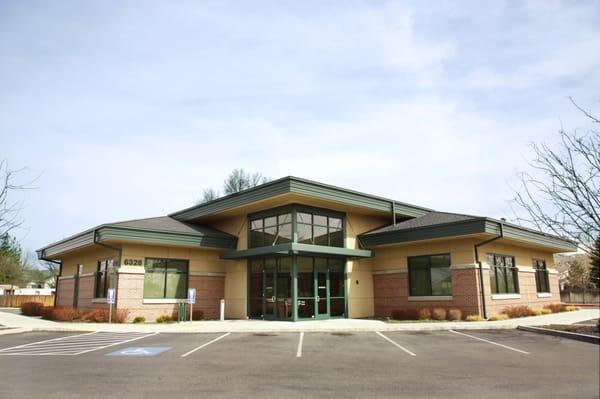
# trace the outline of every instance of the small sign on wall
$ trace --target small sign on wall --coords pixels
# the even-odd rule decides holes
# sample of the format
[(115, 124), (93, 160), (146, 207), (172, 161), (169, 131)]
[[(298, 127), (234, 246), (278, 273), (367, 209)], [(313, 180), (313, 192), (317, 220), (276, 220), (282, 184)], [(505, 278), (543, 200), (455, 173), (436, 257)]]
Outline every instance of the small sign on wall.
[(139, 258), (126, 258), (123, 260), (123, 264), (127, 266), (142, 266), (143, 264), (143, 260)]

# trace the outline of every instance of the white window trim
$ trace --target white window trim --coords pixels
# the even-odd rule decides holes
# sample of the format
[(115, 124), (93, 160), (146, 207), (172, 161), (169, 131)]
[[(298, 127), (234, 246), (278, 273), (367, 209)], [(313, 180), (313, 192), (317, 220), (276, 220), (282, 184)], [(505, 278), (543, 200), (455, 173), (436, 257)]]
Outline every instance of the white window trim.
[(96, 303), (103, 304), (107, 303), (107, 299), (105, 298), (93, 298), (92, 301), (92, 303)]
[(548, 298), (552, 297), (552, 293), (548, 292), (544, 292), (540, 293), (537, 293), (537, 297), (540, 298)]
[(453, 300), (453, 296), (409, 296), (407, 301), (451, 301)]
[(500, 300), (515, 299), (519, 299), (521, 298), (521, 294), (492, 294), (492, 299), (495, 300)]
[(158, 298), (156, 299), (143, 299), (143, 303), (146, 304), (172, 304), (185, 303), (187, 299), (176, 299), (168, 298), (160, 299), (162, 298)]

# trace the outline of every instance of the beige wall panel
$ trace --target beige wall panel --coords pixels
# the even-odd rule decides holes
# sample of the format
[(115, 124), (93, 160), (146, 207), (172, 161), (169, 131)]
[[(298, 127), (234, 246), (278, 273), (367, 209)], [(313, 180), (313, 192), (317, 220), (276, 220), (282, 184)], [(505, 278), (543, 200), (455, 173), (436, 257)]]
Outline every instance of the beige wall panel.
[(116, 251), (98, 246), (94, 247), (88, 248), (70, 253), (61, 258), (62, 264), (62, 276), (71, 276), (76, 274), (77, 265), (83, 265), (83, 273), (91, 273), (97, 271), (97, 263), (99, 259), (110, 258), (116, 259), (119, 255)]
[(230, 261), (227, 267), (225, 278), (225, 317), (235, 319), (245, 319), (247, 315), (247, 264), (246, 260), (241, 260), (237, 261)]

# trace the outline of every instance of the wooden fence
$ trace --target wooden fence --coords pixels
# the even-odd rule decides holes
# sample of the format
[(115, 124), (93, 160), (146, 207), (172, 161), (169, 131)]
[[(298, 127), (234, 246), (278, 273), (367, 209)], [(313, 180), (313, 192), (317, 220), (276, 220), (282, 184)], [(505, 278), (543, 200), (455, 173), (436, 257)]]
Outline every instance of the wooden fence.
[(573, 288), (567, 289), (560, 292), (561, 301), (565, 303), (582, 304), (600, 304), (600, 290), (587, 288), (588, 289)]
[(37, 302), (41, 303), (45, 306), (54, 306), (54, 295), (0, 295), (0, 307), (20, 307), (23, 303), (30, 302)]

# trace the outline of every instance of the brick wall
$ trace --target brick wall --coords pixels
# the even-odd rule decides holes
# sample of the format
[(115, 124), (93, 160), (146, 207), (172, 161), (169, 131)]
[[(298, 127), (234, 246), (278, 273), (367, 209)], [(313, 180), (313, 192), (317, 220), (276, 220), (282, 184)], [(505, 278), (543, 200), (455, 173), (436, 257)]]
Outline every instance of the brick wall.
[(509, 306), (525, 305), (534, 308), (542, 308), (546, 305), (561, 302), (559, 290), (558, 275), (554, 274), (550, 274), (549, 278), (551, 295), (550, 297), (538, 297), (535, 279), (535, 273), (531, 272), (519, 272), (518, 275), (520, 298), (512, 299), (493, 299), (491, 293), (489, 270), (484, 270), (484, 283), (486, 295), (486, 304), (488, 316), (492, 316), (501, 313), (503, 309)]
[[(147, 321), (153, 321), (158, 317), (165, 314), (170, 316), (177, 308), (177, 303), (144, 303), (143, 295), (144, 279), (144, 274), (136, 274), (120, 273), (119, 278), (117, 292), (117, 308), (122, 309), (127, 309), (129, 312), (128, 319), (130, 320), (137, 316), (141, 316), (145, 317)], [(224, 298), (224, 276), (197, 276), (191, 275), (189, 278), (189, 287), (197, 289), (197, 298), (194, 306), (194, 310), (202, 310), (204, 314), (204, 319), (217, 319), (219, 316), (219, 309), (220, 299)]]
[(473, 268), (469, 269), (451, 269), (452, 287), (453, 295), (451, 300), (445, 300), (435, 301), (431, 300), (423, 301), (408, 301), (408, 273), (404, 272), (380, 274), (373, 275), (374, 288), (375, 314), (376, 317), (389, 317), (394, 310), (429, 308), (436, 307), (442, 307), (448, 309), (454, 308), (459, 309), (463, 312), (463, 315), (478, 314), (479, 310), (479, 301), (477, 285), (477, 270)]
[(61, 278), (58, 281), (56, 292), (57, 297), (56, 302), (56, 306), (67, 306), (71, 307), (73, 304), (74, 280), (73, 278), (69, 278), (65, 279)]

